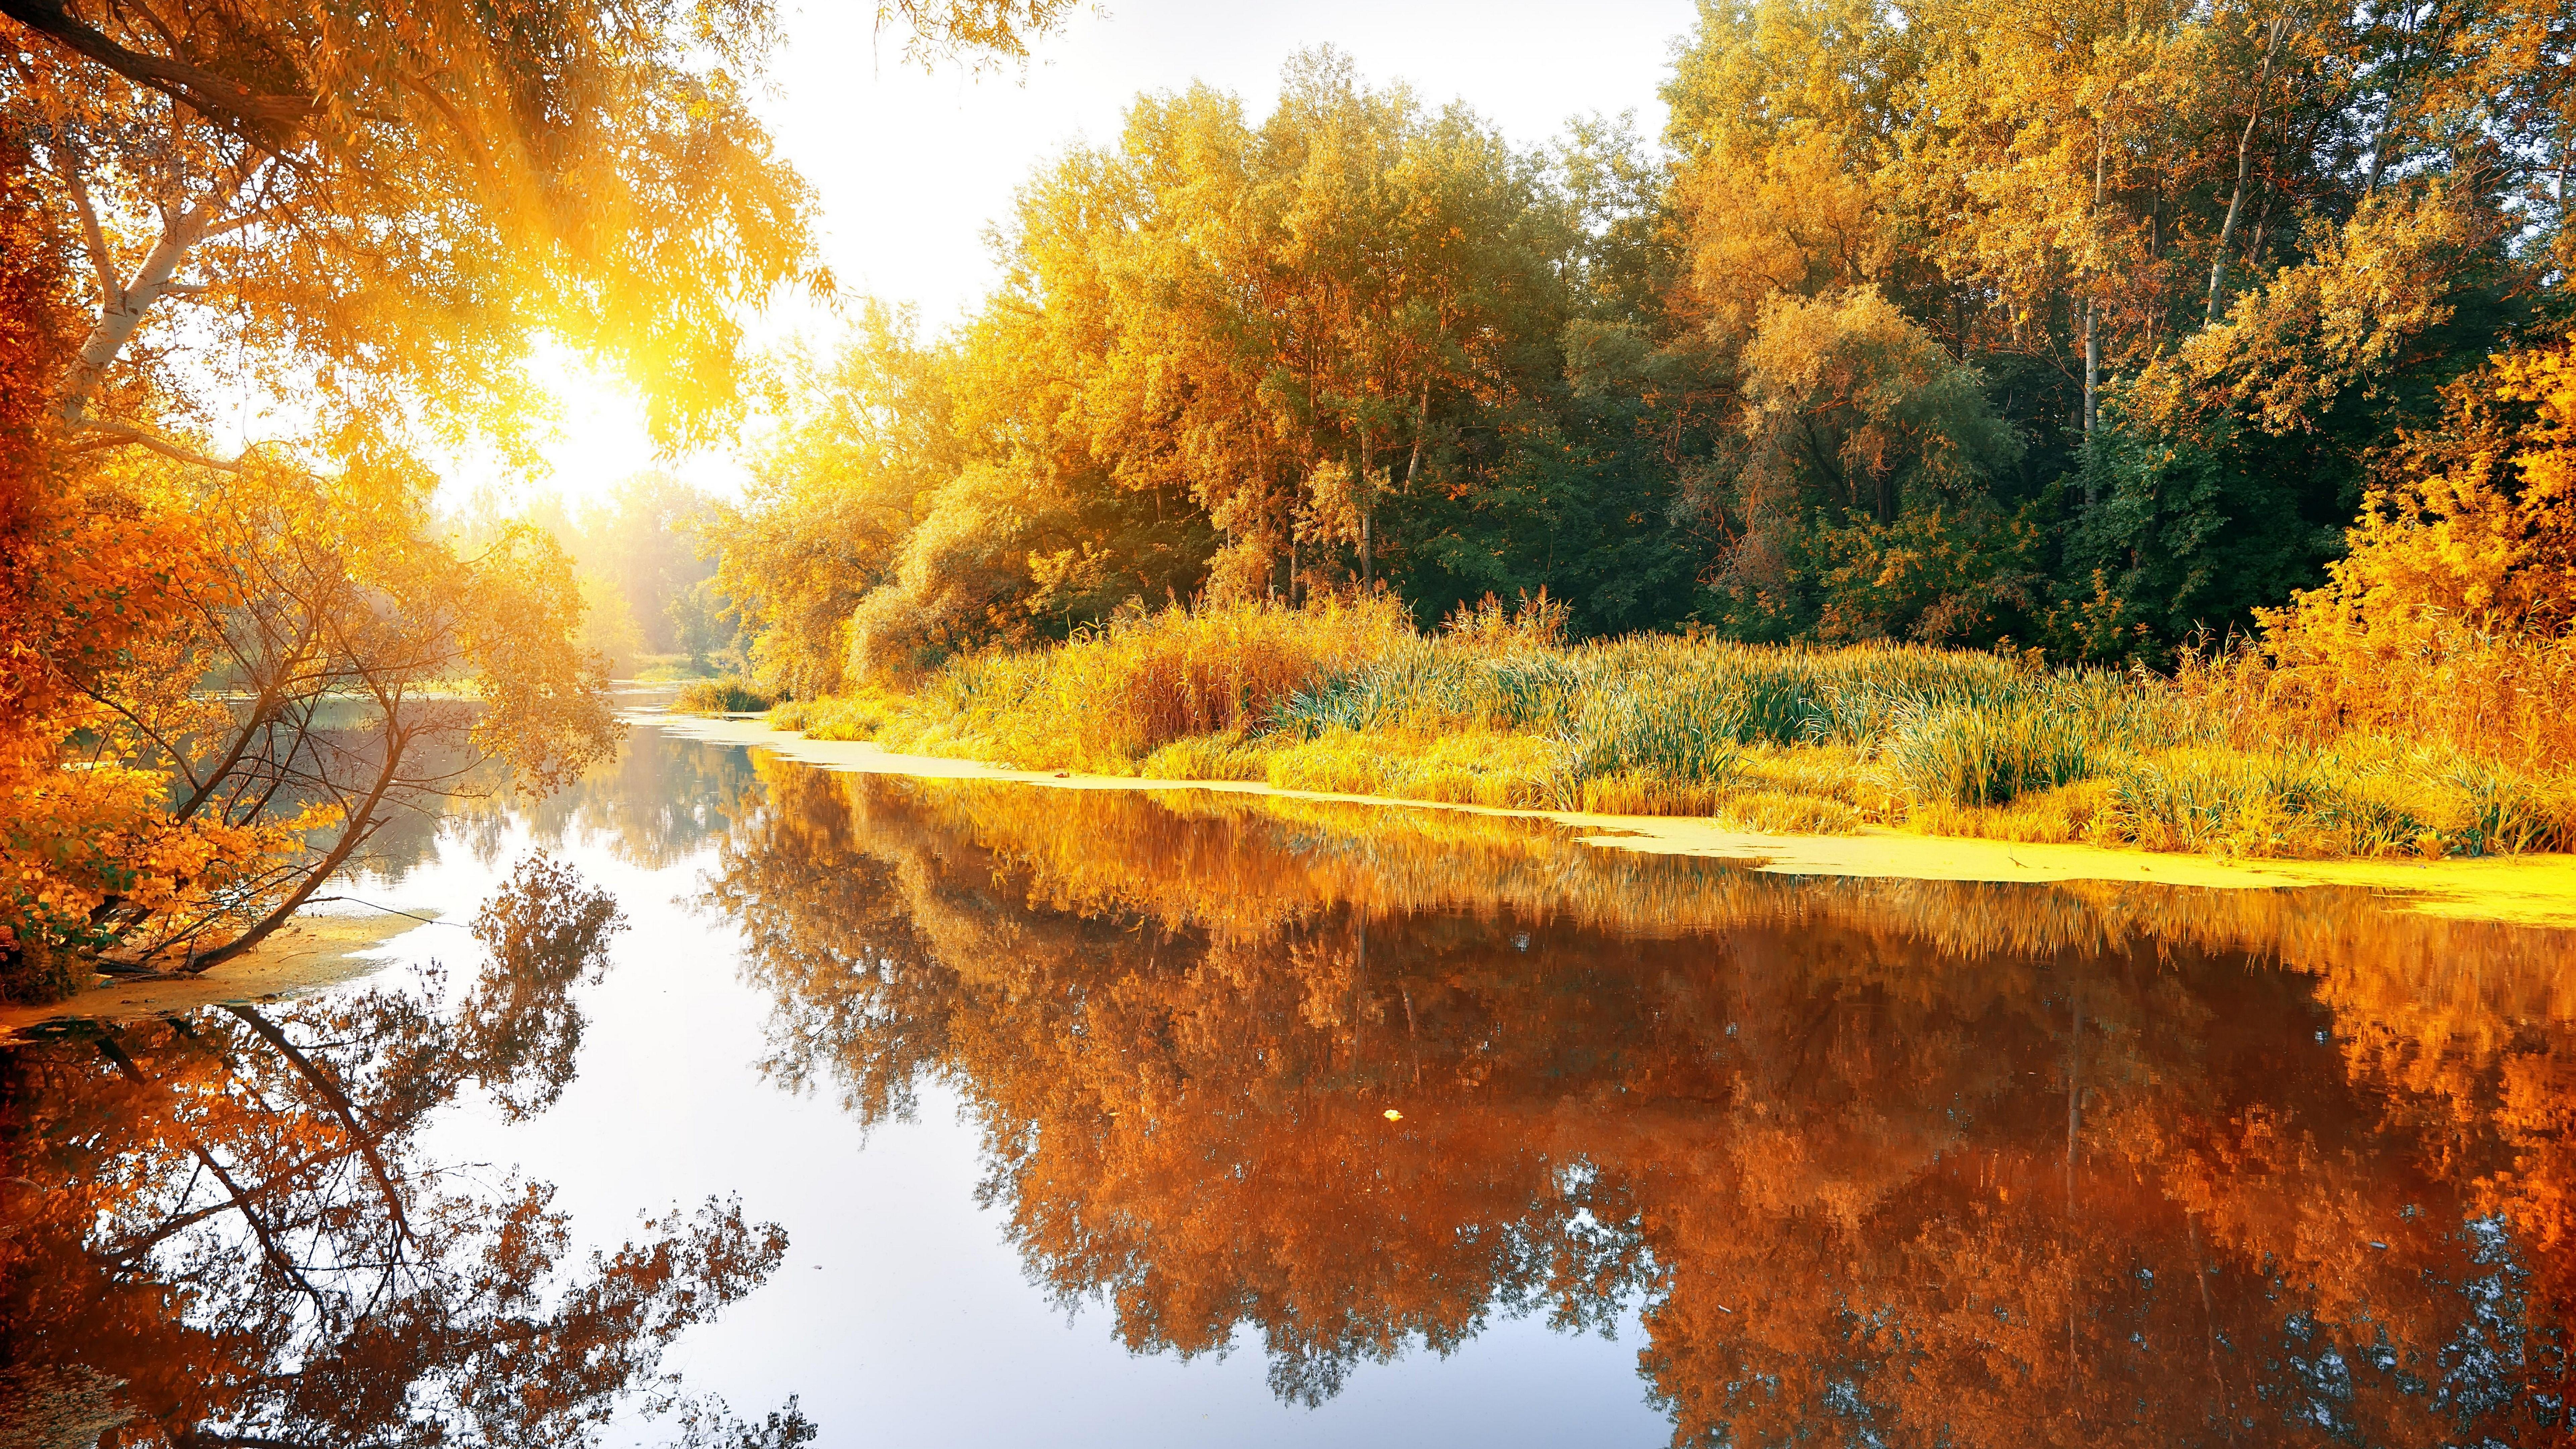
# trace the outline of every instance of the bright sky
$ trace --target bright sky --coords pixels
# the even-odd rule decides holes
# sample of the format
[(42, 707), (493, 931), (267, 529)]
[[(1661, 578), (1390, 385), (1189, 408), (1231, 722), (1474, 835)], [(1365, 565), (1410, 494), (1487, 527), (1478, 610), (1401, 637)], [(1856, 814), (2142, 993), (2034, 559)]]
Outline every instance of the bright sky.
[[(872, 36), (872, 4), (791, 4), (763, 112), (782, 153), (816, 188), (823, 208), (822, 248), (844, 295), (916, 302), (933, 330), (969, 312), (997, 277), (983, 234), (1034, 167), (1076, 141), (1112, 142), (1135, 95), (1205, 81), (1241, 95), (1256, 120), (1271, 107), (1283, 62), (1297, 50), (1328, 43), (1351, 55), (1371, 83), (1403, 79), (1431, 106), (1462, 98), (1522, 146), (1547, 140), (1574, 114), (1634, 110), (1645, 134), (1658, 134), (1665, 116), (1657, 94), (1675, 42), (1695, 21), (1694, 0), (1320, 0), (1258, 7), (1193, 0), (1128, 0), (1077, 15), (1061, 33), (1040, 43), (1025, 75), (926, 75), (903, 63), (900, 35)], [(553, 486), (573, 502), (599, 497), (625, 476), (656, 464), (637, 406), (618, 389), (561, 357), (541, 359), (543, 375), (564, 404), (563, 437), (548, 450)], [(731, 492), (742, 472), (732, 456), (714, 453), (660, 463), (705, 488)], [(769, 330), (829, 339), (837, 320), (801, 304), (768, 321)], [(466, 489), (484, 469), (460, 462), (455, 480)]]

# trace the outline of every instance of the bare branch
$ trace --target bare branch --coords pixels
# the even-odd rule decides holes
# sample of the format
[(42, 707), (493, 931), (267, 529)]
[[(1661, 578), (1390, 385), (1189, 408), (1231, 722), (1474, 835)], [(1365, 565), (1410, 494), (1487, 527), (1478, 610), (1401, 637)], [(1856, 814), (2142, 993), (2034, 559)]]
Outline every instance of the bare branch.
[(238, 473), (242, 459), (224, 460), (210, 457), (160, 437), (136, 425), (91, 417), (84, 413), (72, 421), (79, 431), (103, 435), (101, 441), (82, 445), (74, 451), (90, 451), (123, 446), (139, 446), (179, 462), (229, 473)]

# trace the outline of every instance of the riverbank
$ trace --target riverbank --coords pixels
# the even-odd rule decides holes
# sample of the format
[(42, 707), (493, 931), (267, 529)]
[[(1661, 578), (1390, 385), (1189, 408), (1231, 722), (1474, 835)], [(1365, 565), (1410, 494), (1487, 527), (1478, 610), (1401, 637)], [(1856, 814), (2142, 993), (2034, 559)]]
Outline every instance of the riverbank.
[(1656, 635), (1569, 646), (1544, 602), (1509, 613), (1492, 606), (1425, 636), (1389, 601), (1363, 600), (1295, 611), (1253, 606), (1124, 617), (1057, 647), (954, 659), (903, 689), (779, 705), (773, 722), (819, 739), (871, 740), (899, 753), (975, 759), (1033, 771), (1266, 784), (1283, 789), (1523, 810), (1700, 818), (1753, 834), (1842, 835), (1874, 828), (1933, 836), (2275, 859), (2431, 859), (2564, 852), (2576, 844), (2576, 738), (2522, 678), (2478, 672), (2484, 661), (2389, 660), (2375, 690), (2404, 675), (2420, 707), (2364, 724), (2311, 673), (2273, 670), (2257, 655), (2193, 662), (2177, 677), (2043, 666), (2016, 655), (1878, 644), (1835, 649), (1743, 645)]
[(121, 1021), (167, 1016), (209, 1006), (269, 1001), (298, 995), (368, 974), (385, 964), (375, 953), (389, 940), (425, 924), (417, 915), (381, 911), (358, 914), (302, 915), (246, 953), (195, 975), (95, 978), (93, 984), (61, 1000), (39, 1004), (0, 1004), (0, 1042), (21, 1039), (46, 1022), (71, 1019)]
[(871, 741), (829, 740), (775, 728), (767, 717), (638, 716), (679, 737), (763, 748), (795, 761), (828, 769), (939, 779), (1007, 781), (1054, 789), (1143, 791), (1204, 790), (1291, 800), (1439, 809), (1544, 820), (1579, 831), (1590, 846), (1646, 853), (1711, 856), (1782, 874), (1962, 881), (2052, 883), (2099, 881), (2235, 890), (2338, 886), (2388, 892), (2394, 907), (2444, 918), (2576, 930), (2576, 855), (2537, 853), (2479, 859), (2255, 859), (1928, 835), (1868, 826), (1839, 834), (1757, 832), (1730, 827), (1710, 819), (1485, 806), (1291, 788), (1240, 780), (1177, 780), (1068, 771), (1019, 770), (960, 758), (900, 753)]

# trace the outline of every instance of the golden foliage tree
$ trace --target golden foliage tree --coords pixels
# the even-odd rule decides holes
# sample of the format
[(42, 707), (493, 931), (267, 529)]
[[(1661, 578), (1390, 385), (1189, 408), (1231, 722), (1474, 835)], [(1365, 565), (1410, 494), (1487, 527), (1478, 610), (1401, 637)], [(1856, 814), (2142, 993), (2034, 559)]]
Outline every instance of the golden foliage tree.
[[(592, 759), (609, 739), (597, 662), (574, 646), (580, 603), (560, 551), (522, 534), (462, 556), (440, 541), (415, 443), (476, 432), (519, 455), (538, 416), (521, 363), (539, 333), (619, 365), (644, 386), (663, 438), (700, 437), (736, 403), (738, 313), (784, 283), (829, 284), (811, 262), (804, 187), (772, 154), (745, 100), (775, 27), (765, 4), (413, 4), (348, 11), (216, 2), (161, 7), (12, 0), (0, 10), (0, 98), (10, 297), (0, 384), (14, 409), (0, 509), (12, 699), (0, 726), (0, 785), (10, 799), (0, 970), (9, 990), (57, 991), (78, 978), (70, 958), (104, 951), (132, 966), (210, 962), (251, 944), (344, 864), (406, 799), (459, 788), (486, 761), (543, 787)], [(903, 1), (885, 11), (912, 26), (918, 55), (1008, 56), (1064, 13), (1054, 0)], [(281, 433), (216, 457), (212, 397), (251, 399)]]

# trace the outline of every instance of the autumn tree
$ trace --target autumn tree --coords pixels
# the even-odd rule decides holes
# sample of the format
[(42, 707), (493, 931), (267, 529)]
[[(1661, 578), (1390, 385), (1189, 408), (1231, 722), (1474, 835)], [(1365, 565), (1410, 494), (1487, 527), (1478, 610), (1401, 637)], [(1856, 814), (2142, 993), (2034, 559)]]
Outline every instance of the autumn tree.
[[(8, 395), (31, 414), (9, 459), (9, 588), (34, 625), (17, 650), (21, 703), (7, 725), (13, 805), (4, 974), (52, 991), (74, 978), (42, 963), (107, 949), (136, 964), (207, 963), (247, 946), (358, 850), (385, 815), (466, 778), (479, 755), (544, 786), (576, 770), (608, 740), (597, 665), (573, 644), (582, 608), (559, 550), (525, 535), (461, 556), (440, 542), (417, 444), (474, 433), (523, 458), (537, 408), (520, 363), (540, 333), (621, 368), (644, 388), (662, 439), (704, 438), (736, 405), (739, 314), (783, 285), (828, 286), (810, 256), (805, 189), (773, 156), (744, 99), (776, 28), (763, 4), (415, 6), (340, 15), (253, 6), (126, 7), (27, 0), (0, 9), (12, 286)], [(1063, 13), (1051, 0), (888, 6), (922, 58), (1011, 56)], [(263, 433), (224, 454), (208, 399), (252, 401)], [(365, 736), (328, 712), (350, 690), (375, 711)]]

